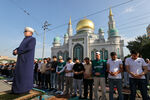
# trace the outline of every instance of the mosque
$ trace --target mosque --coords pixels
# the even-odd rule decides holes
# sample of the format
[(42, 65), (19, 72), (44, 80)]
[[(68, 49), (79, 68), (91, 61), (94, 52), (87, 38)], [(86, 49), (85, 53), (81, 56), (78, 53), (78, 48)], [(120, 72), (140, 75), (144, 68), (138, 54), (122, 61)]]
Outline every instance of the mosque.
[(110, 8), (109, 14), (108, 31), (107, 30), (108, 35), (107, 39), (104, 38), (104, 34), (106, 34), (102, 28), (99, 28), (98, 33), (94, 33), (94, 23), (90, 20), (86, 18), (83, 19), (78, 22), (76, 28), (76, 34), (73, 35), (73, 31), (71, 21), (71, 17), (68, 24), (68, 27), (67, 32), (64, 36), (64, 43), (61, 43), (60, 41), (60, 37), (55, 37), (53, 42), (53, 46), (51, 49), (51, 56), (58, 56), (56, 57), (63, 56), (64, 60), (65, 60), (69, 57), (74, 58), (78, 58), (81, 62), (86, 57), (90, 57), (91, 60), (95, 59), (95, 54), (98, 50), (101, 54), (101, 58), (104, 59), (109, 59), (110, 57), (110, 52), (116, 52), (119, 58), (123, 58), (124, 56), (123, 54), (124, 40), (121, 39), (121, 36), (119, 36), (119, 33), (115, 25), (115, 20), (114, 20), (112, 11)]

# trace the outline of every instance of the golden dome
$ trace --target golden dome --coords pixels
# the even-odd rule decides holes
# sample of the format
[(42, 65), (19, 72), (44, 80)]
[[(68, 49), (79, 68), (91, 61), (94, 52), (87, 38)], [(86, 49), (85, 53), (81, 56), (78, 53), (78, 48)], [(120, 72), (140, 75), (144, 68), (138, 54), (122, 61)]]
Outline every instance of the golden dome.
[(94, 30), (94, 23), (90, 20), (85, 18), (85, 19), (80, 20), (77, 24), (76, 29), (78, 31), (84, 28), (89, 28), (93, 30)]

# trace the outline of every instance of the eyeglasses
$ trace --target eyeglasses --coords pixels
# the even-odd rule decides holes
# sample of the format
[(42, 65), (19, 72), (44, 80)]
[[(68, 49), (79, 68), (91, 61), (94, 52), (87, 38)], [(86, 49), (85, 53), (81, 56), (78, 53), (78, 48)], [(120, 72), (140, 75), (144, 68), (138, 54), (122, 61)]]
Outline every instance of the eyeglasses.
[(25, 31), (23, 32), (27, 32), (29, 31)]

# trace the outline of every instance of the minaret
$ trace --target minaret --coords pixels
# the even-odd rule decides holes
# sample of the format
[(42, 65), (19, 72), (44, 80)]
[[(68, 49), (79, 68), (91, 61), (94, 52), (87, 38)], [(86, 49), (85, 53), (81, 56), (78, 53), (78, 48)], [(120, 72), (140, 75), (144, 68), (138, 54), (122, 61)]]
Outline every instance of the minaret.
[(119, 42), (120, 42), (120, 38), (118, 30), (115, 25), (115, 21), (113, 17), (113, 14), (111, 9), (110, 7), (109, 13), (109, 17), (108, 28), (109, 26), (108, 35), (108, 40), (114, 43)]
[(113, 14), (111, 9), (110, 7), (109, 16), (109, 20), (108, 24), (109, 30), (115, 28), (116, 26), (115, 25), (115, 21), (113, 17)]
[(104, 32), (102, 28), (100, 28), (99, 31), (99, 40), (102, 41), (100, 40), (105, 41), (104, 36)]
[(71, 21), (71, 16), (68, 24), (68, 28), (67, 32), (69, 37), (72, 36), (73, 31)]
[(68, 42), (68, 36), (67, 32), (64, 36), (64, 44), (67, 44)]

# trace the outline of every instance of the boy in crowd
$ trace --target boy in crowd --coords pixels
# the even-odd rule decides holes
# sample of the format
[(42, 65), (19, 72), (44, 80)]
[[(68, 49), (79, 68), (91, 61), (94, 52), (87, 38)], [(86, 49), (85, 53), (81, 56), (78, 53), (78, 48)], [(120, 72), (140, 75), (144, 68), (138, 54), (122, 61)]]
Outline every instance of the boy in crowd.
[(78, 95), (77, 94), (77, 89), (78, 87), (80, 97), (78, 98), (82, 98), (82, 88), (83, 74), (85, 69), (84, 68), (83, 64), (81, 63), (80, 62), (78, 58), (75, 59), (75, 63), (73, 67), (74, 78), (73, 76), (74, 80), (73, 78), (74, 90), (74, 96)]
[[(65, 78), (66, 84), (66, 95), (70, 94), (71, 95), (72, 95), (73, 87), (73, 69), (72, 71), (74, 63), (72, 62), (71, 58), (68, 58), (67, 61), (67, 63), (65, 67), (65, 76), (66, 80)], [(69, 90), (70, 90), (70, 91), (69, 92)]]
[(102, 100), (106, 100), (106, 88), (105, 79), (106, 65), (106, 61), (100, 58), (100, 52), (96, 52), (96, 60), (92, 61), (92, 70), (93, 68), (92, 72), (93, 70), (94, 82), (94, 92), (95, 100), (99, 100), (98, 97), (98, 92), (99, 84), (101, 86), (102, 94)]
[(129, 80), (131, 94), (130, 95), (130, 100), (135, 100), (136, 93), (137, 87), (138, 85), (138, 87), (141, 92), (143, 100), (148, 100), (147, 87), (146, 79), (145, 76), (147, 73), (147, 65), (144, 60), (143, 58), (139, 58), (139, 53), (136, 51), (131, 51), (131, 57), (127, 58), (125, 63), (126, 65), (126, 69), (129, 74), (130, 79)]
[(66, 65), (66, 61), (65, 63), (62, 57), (63, 56), (59, 56), (59, 61), (56, 68), (57, 77), (58, 87), (58, 91), (56, 91), (62, 95), (63, 94), (64, 86), (64, 66)]
[(108, 78), (109, 76), (109, 100), (114, 100), (113, 95), (114, 86), (118, 87), (117, 88), (117, 89), (119, 96), (119, 100), (123, 100), (122, 89), (122, 78), (121, 73), (123, 69), (123, 65), (121, 59), (117, 59), (117, 55), (116, 52), (111, 52), (110, 57), (111, 55), (111, 60), (110, 58), (107, 62), (107, 71), (109, 74)]
[(87, 99), (88, 93), (88, 85), (90, 88), (90, 100), (92, 100), (93, 94), (93, 84), (92, 71), (92, 65), (89, 58), (87, 57), (83, 60), (85, 60), (84, 69), (85, 69), (84, 74), (84, 81), (83, 79), (84, 87), (84, 99)]

